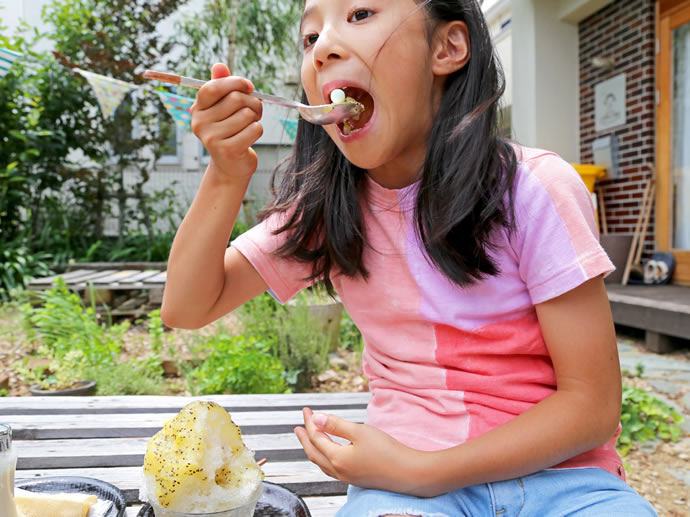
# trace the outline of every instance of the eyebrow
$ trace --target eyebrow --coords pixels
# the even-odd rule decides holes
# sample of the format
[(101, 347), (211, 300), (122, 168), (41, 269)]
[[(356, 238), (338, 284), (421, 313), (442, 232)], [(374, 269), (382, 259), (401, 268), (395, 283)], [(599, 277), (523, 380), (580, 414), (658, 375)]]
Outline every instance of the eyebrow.
[(315, 6), (311, 6), (307, 8), (306, 8), (303, 13), (300, 22), (300, 32), (302, 31), (302, 27), (307, 17), (315, 10)]

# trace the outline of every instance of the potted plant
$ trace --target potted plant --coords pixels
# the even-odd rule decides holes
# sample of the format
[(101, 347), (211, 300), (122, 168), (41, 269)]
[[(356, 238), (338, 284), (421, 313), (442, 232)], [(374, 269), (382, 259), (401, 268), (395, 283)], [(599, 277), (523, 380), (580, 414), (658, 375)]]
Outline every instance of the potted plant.
[[(95, 392), (96, 381), (85, 379), (88, 365), (83, 351), (79, 350), (68, 351), (63, 357), (52, 357), (48, 365), (39, 365), (32, 368), (25, 359), (24, 364), (15, 366), (16, 371), (31, 385), (29, 389), (32, 395), (39, 396), (64, 396), (91, 395)], [(39, 354), (47, 355), (45, 347), (40, 347)]]
[(288, 307), (307, 306), (309, 314), (313, 319), (318, 328), (328, 336), (329, 348), (330, 353), (336, 351), (338, 347), (341, 320), (343, 311), (343, 304), (338, 298), (334, 299), (327, 294), (324, 289), (315, 288), (310, 290), (306, 290), (287, 303)]

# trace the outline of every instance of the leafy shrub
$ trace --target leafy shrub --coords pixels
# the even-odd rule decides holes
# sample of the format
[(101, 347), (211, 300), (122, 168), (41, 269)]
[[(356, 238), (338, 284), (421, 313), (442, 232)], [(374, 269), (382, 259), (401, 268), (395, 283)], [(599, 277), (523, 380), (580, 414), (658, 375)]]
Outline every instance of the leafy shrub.
[(69, 291), (63, 279), (58, 279), (53, 288), (39, 293), (26, 293), (34, 303), (25, 303), (19, 307), (28, 336), (38, 344), (37, 356), (50, 360), (49, 366), (29, 368), (29, 357), (14, 364), (13, 369), (29, 383), (38, 385), (45, 389), (59, 389), (71, 386), (74, 382), (87, 379), (97, 381), (97, 394), (117, 395), (150, 393), (157, 394), (162, 391), (163, 370), (158, 352), (164, 341), (159, 312), (155, 311), (150, 315), (148, 323), (149, 335), (154, 345), (154, 352), (149, 356), (130, 361), (124, 365), (120, 363), (121, 344), (130, 325), (126, 322), (112, 325), (101, 323), (92, 300), (92, 307), (84, 307), (79, 296)]
[(347, 312), (343, 311), (340, 326), (339, 345), (345, 349), (357, 352), (361, 354), (364, 346), (362, 335), (359, 329)]
[(13, 290), (20, 289), (25, 289), (32, 278), (42, 276), (47, 276), (53, 274), (48, 263), (52, 255), (43, 252), (33, 253), (30, 249), (18, 241), (7, 243), (0, 243), (0, 301), (8, 301)]
[(681, 428), (677, 425), (684, 419), (679, 413), (660, 400), (649, 393), (637, 388), (629, 386), (624, 386), (622, 400), (622, 414), (621, 418), (622, 430), (617, 446), (621, 455), (626, 455), (635, 442), (644, 442), (658, 438), (665, 441), (677, 441), (681, 433)]
[(58, 277), (53, 288), (45, 291), (31, 294), (37, 298), (38, 305), (27, 303), (22, 305), (21, 309), (29, 336), (44, 345), (47, 351), (52, 357), (61, 358), (73, 350), (81, 350), (88, 365), (108, 364), (114, 364), (119, 356), (121, 339), (129, 326), (128, 322), (116, 325), (107, 326), (99, 322), (95, 307), (84, 307), (78, 295), (69, 291), (63, 279)]
[(299, 389), (310, 386), (311, 377), (323, 371), (327, 365), (330, 338), (322, 328), (320, 322), (311, 315), (308, 304), (310, 300), (308, 291), (297, 294), (296, 305), (287, 307), (279, 304), (269, 294), (265, 293), (246, 303), (239, 312), (245, 335), (261, 342), (268, 343), (272, 354), (279, 359), (286, 369), (288, 382), (294, 388)]
[(210, 351), (201, 365), (191, 370), (186, 376), (190, 391), (196, 395), (222, 394), (229, 393), (241, 394), (250, 393), (282, 393), (287, 391), (283, 364), (270, 354), (270, 344), (244, 336), (231, 336), (221, 332), (209, 340), (205, 345), (206, 350)]
[(159, 395), (164, 393), (167, 387), (160, 362), (135, 360), (124, 363), (118, 363), (109, 368), (95, 368), (86, 371), (87, 378), (92, 378), (96, 380), (96, 395)]

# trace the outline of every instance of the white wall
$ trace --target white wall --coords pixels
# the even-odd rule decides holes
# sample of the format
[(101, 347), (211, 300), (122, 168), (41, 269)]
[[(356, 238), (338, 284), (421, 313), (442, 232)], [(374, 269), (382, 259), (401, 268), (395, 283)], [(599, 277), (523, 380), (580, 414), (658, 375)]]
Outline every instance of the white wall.
[(562, 21), (560, 15), (562, 7), (560, 3), (552, 0), (513, 0), (513, 95), (516, 100), (513, 105), (513, 126), (515, 138), (524, 145), (548, 149), (556, 152), (569, 161), (579, 161), (579, 70), (578, 49), (579, 41), (577, 25)]
[(512, 6), (510, 0), (491, 0), (485, 1), (482, 5), (492, 38), (495, 47), (505, 74), (506, 84), (506, 89), (502, 101), (502, 105), (506, 107), (513, 105), (513, 76), (512, 53)]

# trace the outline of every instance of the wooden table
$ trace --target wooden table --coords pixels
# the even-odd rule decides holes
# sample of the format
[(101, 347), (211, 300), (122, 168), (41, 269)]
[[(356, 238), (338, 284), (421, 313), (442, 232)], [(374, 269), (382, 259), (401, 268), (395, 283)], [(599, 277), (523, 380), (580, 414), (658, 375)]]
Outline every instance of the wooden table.
[(0, 398), (0, 422), (11, 425), (19, 458), (16, 479), (28, 479), (51, 476), (86, 476), (109, 482), (123, 491), (128, 502), (127, 517), (135, 517), (141, 504), (138, 495), (140, 472), (147, 443), (150, 437), (161, 428), (164, 420), (172, 417), (187, 403), (195, 399), (212, 400), (225, 407), (242, 430), (245, 444), (255, 451), (257, 459), (267, 458), (268, 462), (263, 467), (267, 481), (278, 483), (303, 497), (314, 517), (331, 517), (344, 502), (346, 487), (343, 483), (327, 476), (307, 459), (293, 431), (295, 426), (303, 424), (301, 410), (305, 406), (324, 411), (355, 422), (364, 422), (369, 393), (321, 394), (259, 395), (229, 395), (198, 397), (123, 396), (119, 397), (20, 397)]

